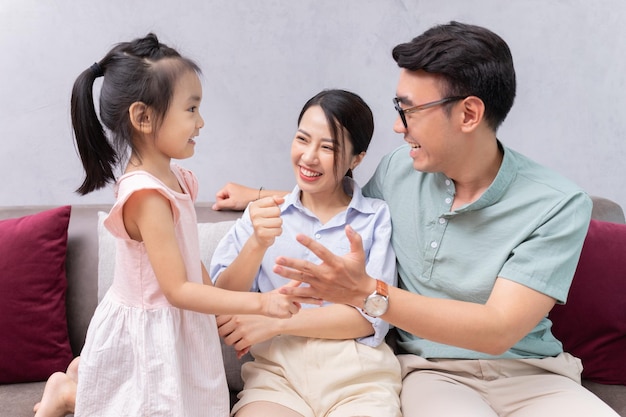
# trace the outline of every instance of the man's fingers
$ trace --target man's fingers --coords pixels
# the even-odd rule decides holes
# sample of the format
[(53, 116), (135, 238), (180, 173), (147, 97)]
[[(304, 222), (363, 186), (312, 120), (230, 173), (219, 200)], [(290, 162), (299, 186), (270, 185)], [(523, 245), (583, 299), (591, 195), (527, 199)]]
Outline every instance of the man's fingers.
[(302, 282), (306, 282), (310, 284), (315, 281), (315, 277), (309, 273), (303, 272), (302, 268), (306, 268), (303, 261), (291, 258), (279, 257), (276, 260), (276, 264), (273, 269), (275, 273), (289, 279)]
[(345, 229), (346, 235), (350, 243), (351, 252), (354, 253), (363, 252), (362, 238), (350, 225), (346, 225)]
[[(337, 256), (334, 254), (321, 244), (308, 236), (303, 234), (297, 234), (296, 239), (299, 243), (303, 245), (313, 252), (323, 262), (328, 264), (332, 264)], [(303, 272), (307, 272), (306, 270)]]
[(307, 304), (321, 304), (322, 300), (317, 292), (318, 291), (311, 287), (296, 287), (284, 286), (279, 288), (279, 293), (295, 297), (294, 301)]

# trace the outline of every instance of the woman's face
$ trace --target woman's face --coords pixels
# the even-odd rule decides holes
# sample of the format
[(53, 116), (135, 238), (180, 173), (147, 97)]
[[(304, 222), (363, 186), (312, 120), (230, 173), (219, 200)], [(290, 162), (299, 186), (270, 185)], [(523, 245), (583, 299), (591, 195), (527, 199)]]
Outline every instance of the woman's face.
[[(320, 106), (313, 106), (306, 110), (303, 115), (292, 143), (291, 152), (292, 164), (297, 183), (303, 192), (313, 194), (330, 194), (343, 191), (341, 184), (344, 175), (350, 168), (354, 168), (359, 163), (362, 156), (353, 156), (353, 147), (350, 141), (332, 137), (332, 131), (327, 121), (325, 114)], [(339, 147), (338, 156), (339, 160), (335, 167), (335, 154), (334, 149)]]

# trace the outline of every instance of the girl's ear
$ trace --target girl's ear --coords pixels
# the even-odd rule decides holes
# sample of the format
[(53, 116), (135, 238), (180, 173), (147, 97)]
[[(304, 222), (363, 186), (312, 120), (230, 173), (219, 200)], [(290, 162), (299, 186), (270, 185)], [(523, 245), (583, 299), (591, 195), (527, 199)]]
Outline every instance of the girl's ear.
[(362, 152), (357, 155), (352, 156), (352, 160), (350, 165), (350, 169), (353, 170), (359, 165), (365, 156), (366, 154), (366, 152)]
[(142, 102), (134, 102), (129, 109), (129, 114), (131, 123), (134, 129), (142, 133), (147, 134), (152, 133), (154, 119), (151, 108)]

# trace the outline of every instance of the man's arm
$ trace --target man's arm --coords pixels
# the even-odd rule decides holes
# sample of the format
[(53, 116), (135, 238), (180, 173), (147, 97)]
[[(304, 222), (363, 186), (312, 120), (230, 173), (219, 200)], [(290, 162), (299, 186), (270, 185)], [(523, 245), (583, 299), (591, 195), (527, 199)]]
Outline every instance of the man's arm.
[(228, 183), (216, 193), (216, 201), (212, 207), (212, 209), (217, 211), (224, 210), (243, 211), (249, 203), (263, 197), (276, 196), (284, 196), (289, 193), (287, 191), (267, 190), (262, 187), (258, 188), (253, 188), (239, 184), (233, 183)]
[[(498, 278), (489, 299), (484, 305), (470, 302), (426, 297), (394, 287), (389, 287), (389, 310), (381, 317), (392, 324), (417, 336), (437, 342), (495, 355), (505, 352), (533, 329), (540, 320), (547, 315), (555, 302), (553, 298), (504, 278)], [(285, 277), (309, 283), (311, 287), (285, 288), (280, 292), (320, 298), (328, 301), (362, 307), (363, 300), (375, 290), (375, 280), (365, 272), (365, 259), (360, 236), (347, 226), (346, 233), (351, 243), (351, 251), (343, 257), (337, 256), (307, 236), (299, 235), (297, 240), (317, 255), (323, 262), (318, 265), (303, 260), (279, 257), (274, 271)]]

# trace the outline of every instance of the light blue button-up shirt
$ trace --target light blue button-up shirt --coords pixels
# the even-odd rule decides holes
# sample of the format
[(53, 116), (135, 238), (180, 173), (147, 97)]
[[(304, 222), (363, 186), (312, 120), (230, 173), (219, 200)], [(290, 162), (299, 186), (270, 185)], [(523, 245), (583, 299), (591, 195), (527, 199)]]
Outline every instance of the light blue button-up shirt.
[[(335, 254), (341, 256), (349, 252), (350, 244), (345, 234), (345, 226), (349, 224), (357, 232), (361, 235), (366, 256), (366, 270), (369, 275), (395, 286), (397, 282), (395, 262), (395, 254), (391, 246), (391, 221), (388, 206), (384, 201), (363, 196), (359, 187), (352, 179), (345, 177), (343, 185), (348, 195), (353, 195), (349, 207), (324, 224), (310, 211), (302, 205), (298, 186), (285, 198), (285, 202), (281, 205), (282, 233), (267, 250), (251, 290), (263, 292), (271, 291), (288, 283), (290, 281), (272, 272), (276, 257), (281, 256), (303, 259), (318, 264), (320, 259), (305, 247), (299, 244), (295, 238), (297, 234), (304, 234), (312, 237)], [(209, 273), (215, 283), (220, 274), (237, 256), (254, 230), (247, 208), (242, 216), (220, 242), (213, 255)], [(371, 346), (378, 346), (383, 340), (389, 328), (389, 324), (379, 318), (373, 318), (358, 310), (373, 326), (374, 334), (357, 340), (362, 343)], [(319, 308), (314, 305), (303, 305), (303, 308)]]

